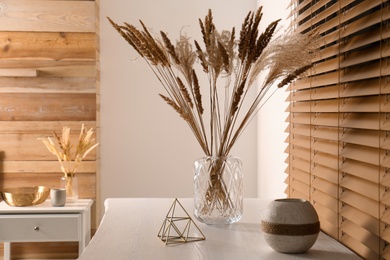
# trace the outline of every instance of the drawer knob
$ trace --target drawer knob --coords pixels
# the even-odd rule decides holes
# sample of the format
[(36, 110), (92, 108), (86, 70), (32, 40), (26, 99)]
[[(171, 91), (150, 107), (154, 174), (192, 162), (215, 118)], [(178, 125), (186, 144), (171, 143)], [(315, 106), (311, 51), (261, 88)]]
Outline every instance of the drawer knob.
[(34, 227), (34, 229), (35, 231), (39, 231), (39, 227), (35, 226), (37, 227)]

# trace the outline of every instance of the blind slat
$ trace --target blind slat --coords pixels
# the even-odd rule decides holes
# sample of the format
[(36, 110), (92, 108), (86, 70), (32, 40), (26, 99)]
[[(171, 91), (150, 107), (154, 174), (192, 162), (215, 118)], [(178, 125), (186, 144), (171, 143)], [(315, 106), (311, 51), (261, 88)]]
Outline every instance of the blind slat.
[(309, 191), (307, 191), (303, 192), (303, 193), (298, 190), (293, 188), (292, 186), (289, 190), (290, 194), (289, 197), (294, 198), (304, 199), (309, 201), (310, 200), (309, 195)]
[(290, 138), (289, 143), (300, 147), (306, 148), (310, 148), (311, 141), (309, 137), (304, 136), (294, 135), (294, 137), (292, 138)]
[(378, 178), (379, 166), (359, 161), (357, 161), (349, 159), (346, 159), (341, 162), (339, 170), (343, 173), (347, 173), (374, 183), (378, 182)]
[(317, 164), (313, 166), (312, 171), (311, 170), (312, 175), (317, 176), (332, 183), (336, 185), (338, 184), (339, 176), (337, 169), (335, 169), (328, 167), (327, 167), (323, 165)]
[(291, 122), (293, 124), (310, 124), (310, 116), (312, 116), (308, 113), (291, 113), (288, 118), (288, 122)]
[(314, 204), (319, 203), (325, 206), (334, 212), (338, 212), (338, 207), (337, 198), (331, 196), (319, 190), (313, 190), (311, 197), (313, 201)]
[(311, 132), (310, 125), (305, 125), (299, 124), (301, 125), (294, 125), (290, 126), (291, 132), (292, 133), (297, 135), (310, 136)]
[(365, 212), (370, 215), (376, 218), (379, 218), (379, 205), (373, 200), (354, 192), (349, 190), (345, 190), (340, 196), (340, 201), (350, 205), (351, 206), (355, 207), (355, 208)]
[(374, 234), (379, 235), (379, 222), (374, 220), (376, 219), (366, 213), (348, 205), (345, 205), (340, 211), (340, 215), (343, 217), (352, 221), (358, 225), (363, 227), (370, 232)]
[(335, 239), (338, 239), (338, 235), (339, 231), (338, 226), (335, 224), (338, 222), (329, 222), (324, 218), (320, 215), (319, 217), (321, 225), (321, 230), (327, 234)]
[(300, 91), (292, 92), (290, 93), (287, 100), (290, 101), (307, 101), (311, 99), (311, 91), (309, 90), (302, 90), (304, 91)]
[(362, 145), (366, 146), (379, 148), (379, 144), (380, 140), (379, 137), (379, 131), (373, 130), (360, 129), (346, 128), (341, 133), (340, 137), (340, 141), (347, 143)]
[(380, 258), (379, 254), (376, 253), (366, 246), (359, 241), (358, 241), (354, 238), (346, 234), (345, 234), (338, 240), (342, 243), (348, 247), (351, 248), (360, 255), (363, 256), (365, 260), (376, 260), (380, 259)]
[(321, 152), (331, 154), (338, 154), (339, 146), (337, 142), (332, 142), (328, 140), (324, 140), (319, 138), (315, 138), (312, 143), (311, 148), (313, 151), (314, 149), (314, 153)]
[(369, 45), (369, 44), (380, 41), (381, 39), (381, 28), (375, 27), (371, 30), (363, 31), (363, 32), (353, 37), (348, 38), (343, 40), (340, 44), (340, 53), (344, 53), (348, 51), (357, 49), (363, 46)]
[(369, 78), (373, 78), (381, 76), (381, 72), (382, 70), (382, 75), (386, 75), (385, 64), (381, 65), (381, 61), (375, 61), (373, 62), (365, 63), (358, 66), (348, 67), (348, 68), (341, 71), (342, 72), (340, 80), (340, 82), (344, 83), (348, 82), (361, 80)]
[(338, 83), (339, 75), (339, 73), (334, 71), (327, 73), (312, 77), (311, 86), (313, 87), (317, 87), (327, 85), (334, 85)]
[(348, 220), (345, 220), (340, 226), (341, 231), (356, 239), (359, 242), (372, 250), (374, 253), (378, 255), (380, 250), (378, 237), (360, 226), (359, 226)]
[(349, 82), (344, 84), (343, 83), (341, 88), (340, 89), (340, 97), (355, 97), (362, 96), (377, 95), (381, 93), (384, 93), (384, 91), (380, 89), (380, 80), (376, 78), (373, 79), (363, 80), (359, 81)]
[(379, 149), (375, 148), (357, 145), (347, 143), (345, 146), (341, 147), (340, 154), (341, 157), (343, 157), (375, 165), (378, 165), (379, 163), (378, 157), (379, 153)]
[[(341, 56), (342, 59), (340, 65), (341, 68), (345, 68), (351, 66), (357, 65), (371, 61), (377, 60), (381, 58), (381, 57), (385, 57), (386, 53), (385, 51), (379, 52), (378, 51), (379, 47), (379, 43), (364, 48), (364, 50), (361, 49), (354, 51), (350, 51)], [(365, 55), (361, 55), (362, 50), (363, 51), (364, 51)]]
[(313, 125), (326, 126), (330, 126), (337, 127), (338, 125), (339, 117), (337, 113), (314, 113), (312, 114), (311, 123)]
[[(340, 90), (340, 85), (333, 85), (335, 86), (331, 86), (324, 88), (313, 88), (312, 93), (311, 97), (310, 95), (310, 100), (315, 100), (330, 99), (334, 98), (332, 99), (338, 98)], [(297, 101), (299, 101), (298, 99)]]
[(338, 157), (337, 159), (337, 154), (333, 154), (317, 152), (312, 158), (312, 162), (315, 164), (325, 166), (332, 169), (338, 169), (339, 161)]
[(365, 96), (367, 97), (363, 97), (345, 98), (341, 99), (339, 111), (342, 112), (376, 112), (379, 110), (380, 98), (379, 96)]
[(337, 212), (331, 211), (328, 207), (324, 206), (320, 203), (314, 203), (313, 205), (318, 214), (322, 216), (322, 218), (331, 223), (338, 223), (338, 216)]
[(293, 159), (295, 160), (290, 160), (291, 165), (294, 169), (296, 168), (308, 173), (310, 172), (310, 163), (309, 161), (298, 158)]
[(334, 184), (318, 177), (316, 179), (315, 177), (311, 184), (313, 189), (319, 190), (335, 198), (339, 197), (338, 196), (338, 189), (337, 185)]
[(299, 181), (298, 179), (293, 179), (290, 181), (290, 185), (293, 190), (297, 191), (302, 194), (306, 194), (309, 195), (310, 193), (310, 187), (307, 183)]
[(379, 188), (377, 184), (377, 183), (365, 181), (364, 179), (358, 178), (352, 175), (345, 175), (340, 182), (340, 186), (344, 188), (346, 188), (366, 197), (370, 198), (373, 200), (378, 200), (378, 196)]
[(372, 9), (382, 4), (382, 0), (372, 0), (368, 1), (362, 1), (358, 4), (353, 6), (343, 13), (340, 17), (340, 22), (343, 23), (356, 17), (364, 13), (368, 10)]
[[(311, 103), (311, 111), (314, 112), (338, 112), (339, 110), (339, 106), (338, 108), (339, 101), (336, 99), (331, 99), (327, 100), (316, 100), (312, 102)], [(301, 103), (300, 101), (299, 103)]]
[(321, 139), (325, 140), (334, 141), (338, 141), (339, 133), (339, 129), (337, 128), (333, 128), (320, 126), (319, 126), (312, 127), (313, 131), (312, 129), (311, 135), (312, 137)]
[(298, 168), (294, 168), (290, 173), (290, 177), (291, 175), (292, 179), (295, 179), (302, 181), (300, 182), (307, 183), (307, 185), (310, 181), (310, 175), (307, 171), (303, 171)]
[(380, 10), (369, 14), (365, 16), (360, 19), (356, 20), (353, 22), (345, 25), (340, 31), (340, 36), (341, 38), (346, 37), (357, 32), (379, 23), (381, 22), (381, 12)]
[(310, 106), (311, 106), (310, 102), (295, 102), (290, 105), (290, 110), (293, 112), (305, 112), (309, 110), (310, 112)]
[(364, 129), (375, 130), (379, 130), (379, 122), (380, 116), (376, 113), (342, 113), (341, 117), (340, 118), (340, 127), (351, 128)]

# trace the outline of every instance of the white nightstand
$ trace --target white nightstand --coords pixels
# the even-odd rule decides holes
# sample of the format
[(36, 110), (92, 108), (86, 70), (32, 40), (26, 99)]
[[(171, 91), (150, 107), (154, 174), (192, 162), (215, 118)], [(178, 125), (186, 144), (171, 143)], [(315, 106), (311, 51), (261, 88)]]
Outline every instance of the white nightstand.
[(75, 241), (79, 241), (79, 256), (81, 254), (90, 241), (91, 219), (91, 207), (94, 202), (90, 199), (81, 199), (76, 203), (68, 204), (63, 207), (52, 207), (49, 199), (42, 204), (30, 207), (10, 207), (3, 200), (0, 204), (0, 242), (4, 242), (4, 260), (9, 260), (11, 256), (10, 247), (10, 242), (38, 242)]

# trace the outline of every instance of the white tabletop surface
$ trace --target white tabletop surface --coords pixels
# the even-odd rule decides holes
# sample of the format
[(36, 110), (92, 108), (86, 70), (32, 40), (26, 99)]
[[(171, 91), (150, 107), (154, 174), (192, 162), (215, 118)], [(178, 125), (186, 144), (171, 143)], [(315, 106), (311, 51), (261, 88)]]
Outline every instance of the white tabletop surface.
[(286, 254), (278, 253), (268, 246), (263, 237), (260, 227), (260, 219), (262, 211), (269, 201), (258, 199), (244, 199), (244, 216), (237, 224), (218, 226), (199, 223), (193, 216), (193, 199), (178, 199), (196, 223), (205, 236), (207, 240), (180, 244), (165, 245), (158, 236), (159, 231), (174, 200), (174, 199), (114, 198), (105, 201), (106, 212), (100, 225), (95, 235), (79, 259), (84, 260), (114, 260), (145, 259), (149, 260), (156, 259), (205, 259), (220, 260), (237, 259), (241, 260), (260, 259), (339, 259), (343, 260), (362, 259), (335, 240), (321, 233), (313, 247), (304, 254)]
[(30, 213), (61, 213), (59, 212), (66, 213), (79, 212), (89, 210), (89, 208), (92, 204), (94, 200), (88, 199), (80, 199), (74, 203), (68, 203), (63, 207), (53, 207), (49, 199), (41, 204), (33, 206), (21, 207), (15, 207), (7, 205), (4, 201), (0, 202), (0, 214), (7, 214)]

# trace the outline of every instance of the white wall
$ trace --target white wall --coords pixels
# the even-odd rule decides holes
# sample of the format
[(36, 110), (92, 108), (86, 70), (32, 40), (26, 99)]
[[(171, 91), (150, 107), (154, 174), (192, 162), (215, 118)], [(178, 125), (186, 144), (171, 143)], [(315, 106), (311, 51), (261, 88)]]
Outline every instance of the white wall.
[[(182, 30), (201, 42), (198, 18), (204, 18), (209, 8), (213, 10), (214, 20), (218, 29), (231, 29), (234, 25), (239, 31), (243, 19), (249, 11), (256, 9), (256, 0), (239, 1), (235, 0), (224, 0), (223, 4), (218, 0), (200, 0), (194, 1), (172, 0), (151, 0), (139, 1), (120, 0), (110, 1), (102, 0), (100, 9), (101, 78), (101, 201), (108, 197), (193, 197), (193, 177), (192, 166), (195, 159), (204, 155), (185, 122), (159, 98), (158, 93), (164, 93), (162, 88), (146, 64), (119, 35), (106, 20), (107, 15), (118, 23), (127, 22), (138, 26), (139, 18), (154, 31), (164, 30), (172, 40), (178, 39), (180, 30)], [(244, 164), (244, 197), (257, 197), (257, 125), (254, 121), (243, 135), (232, 153), (241, 158)]]
[[(289, 94), (283, 89), (278, 89), (263, 107), (258, 115), (258, 119), (257, 123), (258, 127), (258, 188), (257, 193), (259, 197), (272, 199), (286, 197), (284, 193), (286, 186), (284, 182), (287, 176), (284, 172), (287, 166), (284, 161), (288, 156), (284, 153), (287, 146), (285, 140), (288, 135), (284, 132), (288, 125), (285, 121), (288, 115), (285, 111), (287, 108), (287, 104), (285, 101)], [(286, 0), (268, 1), (259, 1), (263, 8), (264, 13), (262, 21), (264, 26), (275, 20), (280, 18), (283, 20), (279, 23), (279, 27), (280, 34), (289, 24), (287, 19), (289, 11), (287, 8), (290, 0)]]

